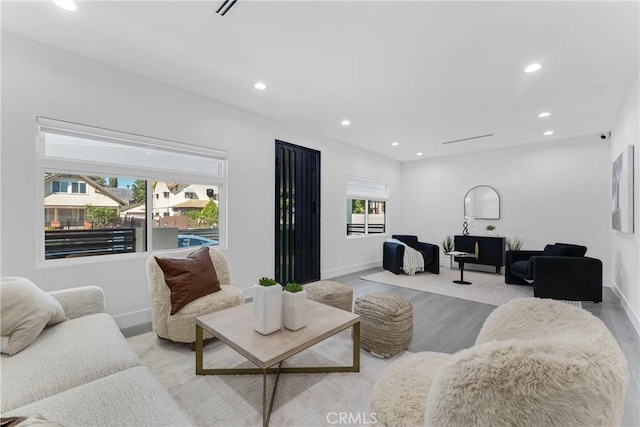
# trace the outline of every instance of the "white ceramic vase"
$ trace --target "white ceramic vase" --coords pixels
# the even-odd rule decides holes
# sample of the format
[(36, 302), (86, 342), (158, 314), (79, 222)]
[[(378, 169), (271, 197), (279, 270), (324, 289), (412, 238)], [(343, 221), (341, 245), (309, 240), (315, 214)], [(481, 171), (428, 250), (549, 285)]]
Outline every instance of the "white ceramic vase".
[(255, 330), (261, 334), (268, 335), (281, 329), (282, 325), (282, 304), (283, 300), (282, 293), (282, 287), (278, 284), (270, 286), (264, 286), (257, 284), (253, 286), (253, 325)]
[(282, 295), (283, 303), (283, 323), (284, 327), (290, 330), (298, 330), (305, 326), (307, 321), (307, 292), (303, 289), (302, 291), (293, 293), (292, 292), (284, 291)]

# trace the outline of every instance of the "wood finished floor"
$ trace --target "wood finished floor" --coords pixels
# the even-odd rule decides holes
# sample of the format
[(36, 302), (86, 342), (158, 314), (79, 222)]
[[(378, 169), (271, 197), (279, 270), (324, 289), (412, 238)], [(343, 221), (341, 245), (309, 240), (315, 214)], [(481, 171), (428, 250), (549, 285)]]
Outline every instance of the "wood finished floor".
[[(373, 292), (387, 292), (403, 296), (412, 302), (414, 318), (414, 333), (412, 342), (408, 349), (412, 352), (429, 351), (452, 353), (473, 346), (476, 338), (485, 319), (497, 307), (489, 305), (420, 291), (362, 280), (361, 276), (381, 271), (381, 267), (341, 276), (330, 278), (354, 289), (354, 299), (361, 295)], [(628, 361), (630, 376), (625, 403), (622, 425), (640, 427), (640, 372), (640, 338), (622, 308), (618, 299), (610, 288), (605, 288), (603, 294), (603, 302), (599, 304), (583, 302), (583, 307), (603, 321), (615, 336)], [(146, 324), (122, 330), (126, 337), (150, 331), (152, 325)]]

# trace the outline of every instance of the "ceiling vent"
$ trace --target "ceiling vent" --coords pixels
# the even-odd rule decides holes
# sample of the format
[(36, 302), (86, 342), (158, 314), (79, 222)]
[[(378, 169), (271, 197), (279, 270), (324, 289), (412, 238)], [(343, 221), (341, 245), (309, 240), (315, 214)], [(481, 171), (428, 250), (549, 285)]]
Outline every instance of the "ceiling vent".
[(234, 6), (237, 1), (238, 0), (225, 0), (221, 6), (220, 6), (216, 12), (217, 13), (222, 16), (223, 16)]
[(461, 139), (443, 142), (440, 144), (449, 144), (454, 143), (467, 141), (477, 139), (489, 137), (495, 135), (493, 134), (487, 134), (485, 135), (475, 136)]

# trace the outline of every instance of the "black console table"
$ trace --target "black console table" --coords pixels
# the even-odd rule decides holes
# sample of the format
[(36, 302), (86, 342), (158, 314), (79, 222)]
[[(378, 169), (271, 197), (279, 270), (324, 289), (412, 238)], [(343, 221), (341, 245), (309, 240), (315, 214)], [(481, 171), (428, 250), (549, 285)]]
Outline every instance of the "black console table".
[(476, 254), (476, 243), (478, 247), (477, 258), (466, 258), (464, 262), (470, 264), (474, 264), (491, 265), (496, 267), (496, 273), (500, 273), (501, 267), (505, 265), (505, 238), (501, 237), (462, 235), (456, 235), (454, 238), (454, 246), (456, 251), (466, 252), (472, 254)]

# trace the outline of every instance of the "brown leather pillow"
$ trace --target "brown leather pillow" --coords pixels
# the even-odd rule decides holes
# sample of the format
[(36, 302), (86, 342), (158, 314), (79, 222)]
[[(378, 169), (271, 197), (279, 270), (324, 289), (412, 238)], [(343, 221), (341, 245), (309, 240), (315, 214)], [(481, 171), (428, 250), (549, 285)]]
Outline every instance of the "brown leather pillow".
[(157, 263), (164, 273), (165, 282), (169, 286), (171, 293), (171, 316), (176, 313), (189, 303), (206, 295), (219, 291), (221, 287), (207, 247), (203, 247), (197, 251), (190, 254), (185, 258), (163, 258), (155, 257)]

